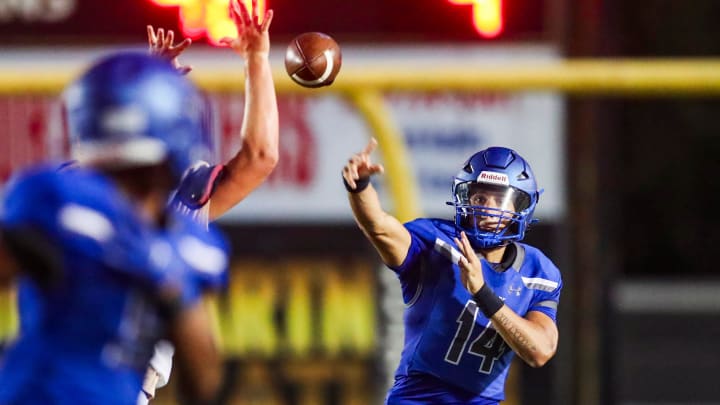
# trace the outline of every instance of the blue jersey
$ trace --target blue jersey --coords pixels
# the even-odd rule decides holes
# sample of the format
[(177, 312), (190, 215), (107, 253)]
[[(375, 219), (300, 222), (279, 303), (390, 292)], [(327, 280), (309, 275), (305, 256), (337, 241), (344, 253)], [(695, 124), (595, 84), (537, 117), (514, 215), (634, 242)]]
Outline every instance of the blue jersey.
[(195, 219), (198, 223), (208, 224), (209, 220), (209, 205), (210, 199), (215, 190), (216, 185), (223, 175), (224, 165), (216, 165), (212, 166), (206, 162), (202, 161), (198, 161), (188, 168), (170, 200), (169, 207), (172, 210)]
[[(436, 219), (420, 219), (404, 224), (413, 238), (405, 262), (393, 269), (399, 277), (406, 307), (404, 316), (405, 342), (394, 384), (387, 397), (387, 404), (419, 404), (432, 403), (455, 404), (493, 404), (504, 399), (504, 384), (514, 354), (478, 308), (468, 290), (462, 285), (458, 260), (461, 255), (453, 240), (458, 234), (453, 222)], [(553, 263), (537, 249), (521, 243), (515, 243), (507, 249), (514, 249), (515, 257), (502, 268), (483, 261), (483, 274), (486, 282), (505, 304), (519, 315), (524, 316), (530, 311), (540, 311), (555, 321), (557, 307), (562, 284), (559, 271)]]
[[(203, 161), (197, 161), (185, 173), (168, 204), (168, 211), (187, 217), (205, 228), (210, 229), (209, 221), (210, 201), (216, 185), (223, 174), (224, 166), (220, 165), (212, 166)], [(225, 288), (229, 282), (227, 272), (216, 274), (205, 272), (197, 272), (196, 277), (203, 290), (219, 290)]]
[[(43, 285), (26, 276), (22, 279), (20, 292), (21, 330), (17, 339), (4, 354), (0, 368), (0, 404), (134, 404), (155, 342), (165, 334), (166, 321), (156, 297), (159, 290), (168, 286), (181, 287), (180, 307), (195, 305), (200, 298), (194, 272), (217, 274), (226, 271), (227, 259), (222, 239), (194, 223), (179, 217), (170, 219), (167, 229), (156, 229), (138, 216), (128, 200), (103, 176), (86, 170), (57, 171), (53, 168), (40, 168), (20, 177), (7, 192), (2, 222), (3, 230), (9, 234), (19, 229), (32, 229), (44, 237), (58, 252), (60, 271), (51, 285)], [(199, 263), (192, 258), (198, 256), (211, 259)]]

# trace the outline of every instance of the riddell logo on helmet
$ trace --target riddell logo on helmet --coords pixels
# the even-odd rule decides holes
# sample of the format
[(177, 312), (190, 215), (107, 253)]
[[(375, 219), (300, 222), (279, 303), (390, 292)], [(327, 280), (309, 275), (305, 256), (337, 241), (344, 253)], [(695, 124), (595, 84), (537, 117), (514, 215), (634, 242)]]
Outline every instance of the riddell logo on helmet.
[(509, 179), (506, 174), (487, 171), (482, 171), (478, 177), (476, 182), (488, 183), (492, 184), (505, 185), (509, 185)]

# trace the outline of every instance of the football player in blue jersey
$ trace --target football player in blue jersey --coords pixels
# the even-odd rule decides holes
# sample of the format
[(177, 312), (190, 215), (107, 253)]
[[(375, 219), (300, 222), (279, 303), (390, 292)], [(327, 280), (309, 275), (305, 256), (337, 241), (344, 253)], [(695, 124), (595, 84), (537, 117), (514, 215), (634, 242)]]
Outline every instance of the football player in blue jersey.
[(455, 220), (421, 218), (403, 224), (382, 209), (377, 193), (370, 182), (370, 177), (383, 171), (382, 165), (372, 162), (370, 155), (378, 143), (373, 139), (363, 151), (351, 157), (342, 174), (355, 220), (387, 266), (398, 275), (405, 304), (405, 343), (393, 385), (386, 398), (386, 404), (496, 404), (504, 399), (504, 386), (512, 357), (516, 354), (532, 367), (541, 367), (555, 354), (558, 338), (556, 315), (562, 283), (559, 270), (540, 250), (521, 242), (529, 225), (540, 194), (530, 165), (514, 150), (501, 147), (490, 147), (471, 156), (456, 174), (452, 186)]
[[(231, 0), (229, 4), (229, 14), (237, 29), (237, 38), (222, 38), (221, 43), (236, 52), (245, 62), (245, 108), (240, 137), (241, 147), (232, 159), (223, 165), (213, 161), (198, 160), (187, 170), (170, 203), (171, 209), (195, 218), (198, 222), (206, 224), (222, 215), (246, 197), (266, 179), (275, 167), (279, 158), (278, 143), (279, 126), (276, 96), (268, 55), (270, 49), (269, 30), (274, 11), (269, 9), (261, 20), (258, 14), (257, 0), (253, 0), (249, 11), (243, 1)], [(173, 346), (165, 342), (159, 342), (149, 368), (138, 404), (142, 405), (154, 397), (156, 389), (168, 383), (172, 368)], [(178, 58), (193, 42), (188, 38), (174, 45), (174, 31), (147, 27), (150, 53), (165, 58), (183, 75), (193, 70), (191, 66), (181, 64)]]
[(170, 193), (193, 160), (210, 157), (199, 94), (191, 83), (175, 71), (165, 60), (138, 53), (119, 53), (100, 60), (66, 90), (65, 101), (74, 154), (81, 165), (60, 171), (56, 165), (33, 168), (17, 176), (6, 193), (0, 225), (3, 250), (9, 252), (15, 264), (2, 266), (3, 279), (13, 276), (21, 278), (21, 294), (33, 302), (23, 313), (21, 333), (5, 354), (0, 367), (0, 404), (135, 404), (155, 342), (165, 336), (178, 345), (179, 369), (189, 395), (196, 403), (213, 400), (220, 383), (221, 366), (199, 291), (206, 285), (204, 275), (222, 277), (226, 272), (228, 261), (223, 238), (213, 229), (208, 229), (181, 215), (165, 210)]

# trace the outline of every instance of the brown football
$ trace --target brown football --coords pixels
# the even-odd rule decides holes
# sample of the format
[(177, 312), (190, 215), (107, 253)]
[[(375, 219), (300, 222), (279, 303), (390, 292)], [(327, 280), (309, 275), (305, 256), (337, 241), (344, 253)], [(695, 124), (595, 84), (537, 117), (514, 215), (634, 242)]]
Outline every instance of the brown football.
[(333, 38), (325, 34), (317, 32), (306, 32), (295, 37), (288, 46), (285, 57), (285, 65), (287, 73), (295, 82), (304, 87), (315, 88), (329, 85), (333, 83), (340, 69), (342, 60), (340, 47)]

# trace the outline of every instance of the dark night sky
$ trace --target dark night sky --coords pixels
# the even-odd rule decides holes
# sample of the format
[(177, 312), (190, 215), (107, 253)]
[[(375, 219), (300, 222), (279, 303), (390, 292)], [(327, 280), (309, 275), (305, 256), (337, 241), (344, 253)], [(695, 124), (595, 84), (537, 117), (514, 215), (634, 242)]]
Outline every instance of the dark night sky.
[[(605, 188), (617, 191), (622, 214), (615, 218), (615, 238), (623, 247), (623, 273), (631, 275), (659, 274), (678, 276), (688, 274), (709, 276), (716, 273), (714, 251), (720, 242), (718, 211), (720, 203), (720, 102), (717, 98), (629, 99), (605, 101), (610, 122), (606, 136), (611, 139), (610, 146), (614, 152), (606, 163)], [(720, 2), (715, 0), (652, 0), (634, 1), (612, 0), (607, 2), (604, 50), (612, 56), (636, 57), (717, 57), (720, 53), (720, 25), (716, 22), (720, 13)]]

